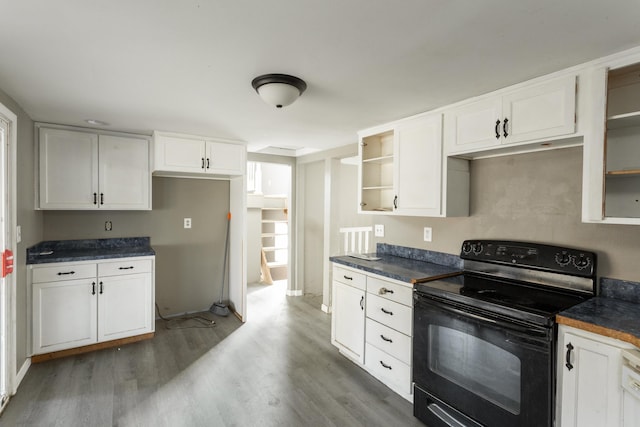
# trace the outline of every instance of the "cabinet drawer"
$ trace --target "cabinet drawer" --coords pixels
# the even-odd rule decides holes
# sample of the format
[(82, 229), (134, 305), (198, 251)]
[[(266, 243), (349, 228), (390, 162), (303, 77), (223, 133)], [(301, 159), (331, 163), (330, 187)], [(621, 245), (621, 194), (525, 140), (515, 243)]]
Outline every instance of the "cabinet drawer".
[(32, 273), (32, 283), (39, 283), (90, 278), (96, 278), (96, 263), (91, 263), (87, 264), (66, 265), (62, 266), (54, 264), (44, 267), (34, 267)]
[(372, 294), (368, 294), (366, 300), (366, 316), (371, 319), (375, 320), (406, 335), (411, 336), (412, 332), (412, 308), (383, 298), (377, 295)]
[(395, 330), (381, 324), (371, 319), (367, 319), (366, 324), (366, 342), (385, 352), (410, 366), (411, 363), (412, 341), (410, 337)]
[(404, 363), (371, 345), (367, 344), (365, 348), (365, 365), (370, 372), (376, 377), (393, 389), (406, 394), (411, 394), (411, 370), (410, 366)]
[(98, 264), (98, 276), (109, 276), (140, 273), (147, 273), (152, 271), (152, 260), (139, 260), (123, 259), (123, 260), (111, 262), (102, 262)]
[(334, 266), (334, 271), (333, 279), (339, 282), (344, 283), (362, 290), (366, 290), (366, 283), (367, 279), (365, 274), (357, 272), (351, 269), (348, 269), (337, 266)]
[(383, 280), (377, 278), (369, 277), (367, 281), (367, 292), (411, 307), (413, 303), (412, 299), (413, 295), (413, 291), (412, 287), (406, 286)]

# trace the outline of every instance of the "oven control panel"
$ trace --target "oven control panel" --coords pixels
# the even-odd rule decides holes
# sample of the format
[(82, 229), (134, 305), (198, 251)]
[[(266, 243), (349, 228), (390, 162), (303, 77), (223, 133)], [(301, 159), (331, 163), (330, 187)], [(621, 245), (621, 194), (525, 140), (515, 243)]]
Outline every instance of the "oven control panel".
[(518, 267), (529, 268), (579, 276), (586, 277), (595, 277), (596, 271), (596, 253), (579, 249), (562, 247), (528, 242), (485, 240), (465, 240), (462, 245), (460, 257), (464, 259), (499, 264), (506, 264)]

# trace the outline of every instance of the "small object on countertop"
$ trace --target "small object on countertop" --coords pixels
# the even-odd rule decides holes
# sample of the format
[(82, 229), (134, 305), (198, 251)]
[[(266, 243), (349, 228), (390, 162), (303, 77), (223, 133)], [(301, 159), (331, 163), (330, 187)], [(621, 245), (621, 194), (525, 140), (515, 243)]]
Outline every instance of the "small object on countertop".
[(454, 272), (452, 273), (447, 273), (439, 275), (415, 279), (411, 279), (411, 284), (415, 284), (428, 282), (445, 278), (450, 277), (457, 276), (462, 274), (462, 272)]
[(347, 256), (364, 260), (373, 261), (380, 260), (381, 258), (374, 255), (367, 254), (349, 253), (351, 254), (347, 254)]
[(39, 253), (40, 256), (44, 256), (53, 254), (53, 250), (49, 250), (47, 251), (43, 251)]

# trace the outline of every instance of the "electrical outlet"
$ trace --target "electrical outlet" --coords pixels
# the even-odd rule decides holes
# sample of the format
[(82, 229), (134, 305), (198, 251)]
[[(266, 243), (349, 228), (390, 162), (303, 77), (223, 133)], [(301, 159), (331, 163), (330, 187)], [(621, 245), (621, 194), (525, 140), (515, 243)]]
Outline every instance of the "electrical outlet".
[(105, 221), (105, 231), (112, 231), (112, 221)]
[(190, 229), (192, 225), (191, 220), (191, 218), (184, 218), (184, 228), (186, 229)]
[(431, 242), (432, 240), (432, 228), (430, 227), (424, 227), (424, 231), (423, 238), (425, 242)]
[(384, 237), (384, 225), (382, 224), (376, 224), (374, 227), (374, 236), (377, 237)]

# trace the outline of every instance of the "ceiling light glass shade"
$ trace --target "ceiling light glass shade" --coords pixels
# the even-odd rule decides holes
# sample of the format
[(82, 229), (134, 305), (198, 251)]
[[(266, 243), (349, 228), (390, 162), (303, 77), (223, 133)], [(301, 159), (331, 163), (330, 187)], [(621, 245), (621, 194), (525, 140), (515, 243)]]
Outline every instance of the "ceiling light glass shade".
[(267, 74), (254, 78), (251, 84), (264, 101), (279, 108), (292, 104), (306, 89), (306, 83), (302, 80), (293, 76), (282, 74)]

